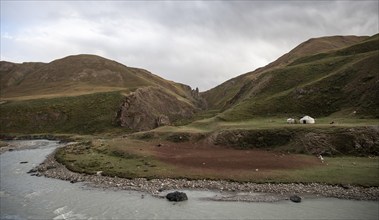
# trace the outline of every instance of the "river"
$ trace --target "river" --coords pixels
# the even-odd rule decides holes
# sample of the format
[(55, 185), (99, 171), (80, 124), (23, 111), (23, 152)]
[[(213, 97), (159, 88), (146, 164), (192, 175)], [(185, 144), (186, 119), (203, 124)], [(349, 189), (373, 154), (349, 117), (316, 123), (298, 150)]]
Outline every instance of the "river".
[[(375, 219), (379, 219), (379, 203), (374, 201), (360, 201), (325, 198), (305, 199), (300, 203), (294, 203), (290, 201), (283, 201), (271, 203), (225, 202), (219, 201), (210, 201), (205, 198), (217, 196), (220, 192), (185, 190), (190, 200), (179, 203), (171, 203), (165, 199), (154, 197), (142, 192), (132, 191), (116, 191), (109, 189), (92, 188), (82, 183), (72, 184), (66, 181), (41, 177), (31, 176), (25, 173), (40, 163), (60, 145), (55, 141), (38, 140), (32, 141), (19, 141), (14, 143), (22, 145), (30, 145), (31, 149), (27, 149), (7, 152), (0, 155), (0, 218), (5, 219)], [(19, 163), (27, 160), (28, 163)]]

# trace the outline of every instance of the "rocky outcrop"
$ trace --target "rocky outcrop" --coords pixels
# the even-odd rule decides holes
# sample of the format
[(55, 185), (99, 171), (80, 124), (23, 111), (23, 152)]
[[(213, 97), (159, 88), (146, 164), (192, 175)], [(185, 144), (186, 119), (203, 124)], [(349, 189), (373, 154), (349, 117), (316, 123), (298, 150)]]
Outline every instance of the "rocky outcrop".
[(161, 115), (157, 117), (157, 122), (156, 120), (157, 127), (168, 125), (170, 125), (170, 119), (165, 115)]
[(286, 150), (296, 153), (300, 153), (329, 156), (338, 155), (367, 156), (379, 156), (379, 126), (363, 126), (350, 128), (338, 127), (322, 130), (323, 129), (301, 128), (265, 129), (243, 130), (244, 129), (217, 131), (208, 137), (208, 142), (218, 145), (224, 145), (239, 149), (254, 149), (258, 148), (265, 149), (272, 149), (283, 146), (292, 146)]
[(196, 89), (191, 90), (191, 96), (194, 101), (195, 105), (199, 108), (203, 110), (209, 109), (208, 108), (208, 104), (206, 100), (199, 91), (199, 90), (196, 86)]
[(162, 88), (154, 87), (148, 87), (144, 88), (140, 88), (126, 96), (117, 114), (117, 123), (121, 126), (136, 131), (140, 131), (153, 129), (159, 126), (167, 125), (178, 119), (186, 118), (190, 118), (198, 108), (186, 99), (179, 96), (177, 96)]

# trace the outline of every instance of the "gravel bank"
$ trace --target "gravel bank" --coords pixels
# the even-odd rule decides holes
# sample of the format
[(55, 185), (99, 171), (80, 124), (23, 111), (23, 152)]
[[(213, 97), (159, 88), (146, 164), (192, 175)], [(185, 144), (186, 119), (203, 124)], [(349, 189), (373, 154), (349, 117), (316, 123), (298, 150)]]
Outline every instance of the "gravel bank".
[(42, 176), (70, 181), (71, 183), (84, 182), (90, 186), (108, 188), (119, 190), (135, 190), (149, 193), (155, 196), (161, 196), (161, 191), (190, 189), (204, 190), (213, 190), (223, 192), (222, 196), (211, 198), (211, 200), (226, 201), (270, 202), (288, 199), (290, 195), (298, 194), (304, 198), (325, 197), (331, 197), (343, 199), (368, 200), (379, 200), (379, 187), (365, 187), (345, 185), (329, 185), (313, 183), (309, 184), (294, 183), (284, 184), (273, 184), (241, 183), (218, 180), (209, 180), (166, 179), (154, 179), (148, 180), (144, 178), (126, 179), (122, 178), (97, 175), (90, 175), (71, 172), (64, 166), (56, 161), (53, 154), (48, 156), (46, 160), (30, 172), (31, 175)]

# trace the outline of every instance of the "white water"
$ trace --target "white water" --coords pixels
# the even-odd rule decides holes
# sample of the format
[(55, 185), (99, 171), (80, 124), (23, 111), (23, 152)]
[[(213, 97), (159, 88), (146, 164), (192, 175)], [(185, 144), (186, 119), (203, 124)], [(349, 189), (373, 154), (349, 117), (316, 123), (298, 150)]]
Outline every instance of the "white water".
[[(204, 200), (204, 198), (216, 196), (219, 192), (205, 191), (185, 191), (189, 197), (189, 201), (178, 203), (171, 203), (164, 199), (156, 198), (144, 193), (133, 191), (114, 191), (87, 187), (80, 183), (71, 184), (69, 182), (41, 177), (31, 176), (25, 173), (40, 163), (59, 145), (55, 141), (23, 141), (19, 144), (30, 144), (41, 147), (36, 149), (7, 152), (0, 156), (0, 219), (7, 219), (379, 219), (379, 203), (371, 201), (357, 201), (326, 198), (305, 200), (301, 203), (294, 203), (287, 201), (272, 203), (217, 202)], [(20, 164), (21, 161), (29, 161), (25, 164)]]

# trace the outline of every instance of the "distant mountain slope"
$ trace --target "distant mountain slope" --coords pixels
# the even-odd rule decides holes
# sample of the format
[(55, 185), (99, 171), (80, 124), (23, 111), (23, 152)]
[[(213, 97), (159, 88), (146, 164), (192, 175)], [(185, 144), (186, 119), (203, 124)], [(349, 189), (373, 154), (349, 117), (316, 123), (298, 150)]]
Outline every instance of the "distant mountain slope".
[(160, 86), (168, 89), (178, 95), (190, 98), (188, 91), (189, 87), (181, 84), (168, 81), (143, 69), (128, 67), (117, 62), (93, 55), (73, 55), (47, 63), (27, 63), (17, 64), (4, 61), (0, 61), (0, 71), (2, 92), (1, 97), (6, 98), (29, 96), (50, 95), (63, 96), (103, 91), (125, 90), (132, 91), (138, 88), (146, 86)]
[(298, 115), (309, 114), (315, 116), (325, 116), (335, 113), (346, 115), (353, 113), (362, 117), (379, 117), (379, 52), (379, 34), (371, 37), (327, 37), (308, 40), (267, 66), (234, 78), (203, 94), (211, 108), (225, 110), (220, 116), (227, 120), (239, 120), (258, 116), (281, 115)]
[(0, 80), (2, 105), (0, 103), (2, 131), (11, 132), (16, 132), (20, 131), (27, 132), (31, 130), (42, 132), (57, 131), (54, 122), (62, 128), (61, 132), (77, 131), (88, 132), (92, 130), (103, 130), (107, 127), (94, 126), (95, 123), (111, 126), (120, 126), (133, 130), (142, 130), (151, 129), (159, 125), (170, 123), (180, 118), (190, 118), (194, 112), (199, 111), (203, 103), (197, 92), (186, 85), (166, 80), (143, 69), (128, 67), (117, 62), (93, 55), (75, 55), (56, 60), (49, 63), (27, 63), (17, 64), (4, 61), (0, 61)]

